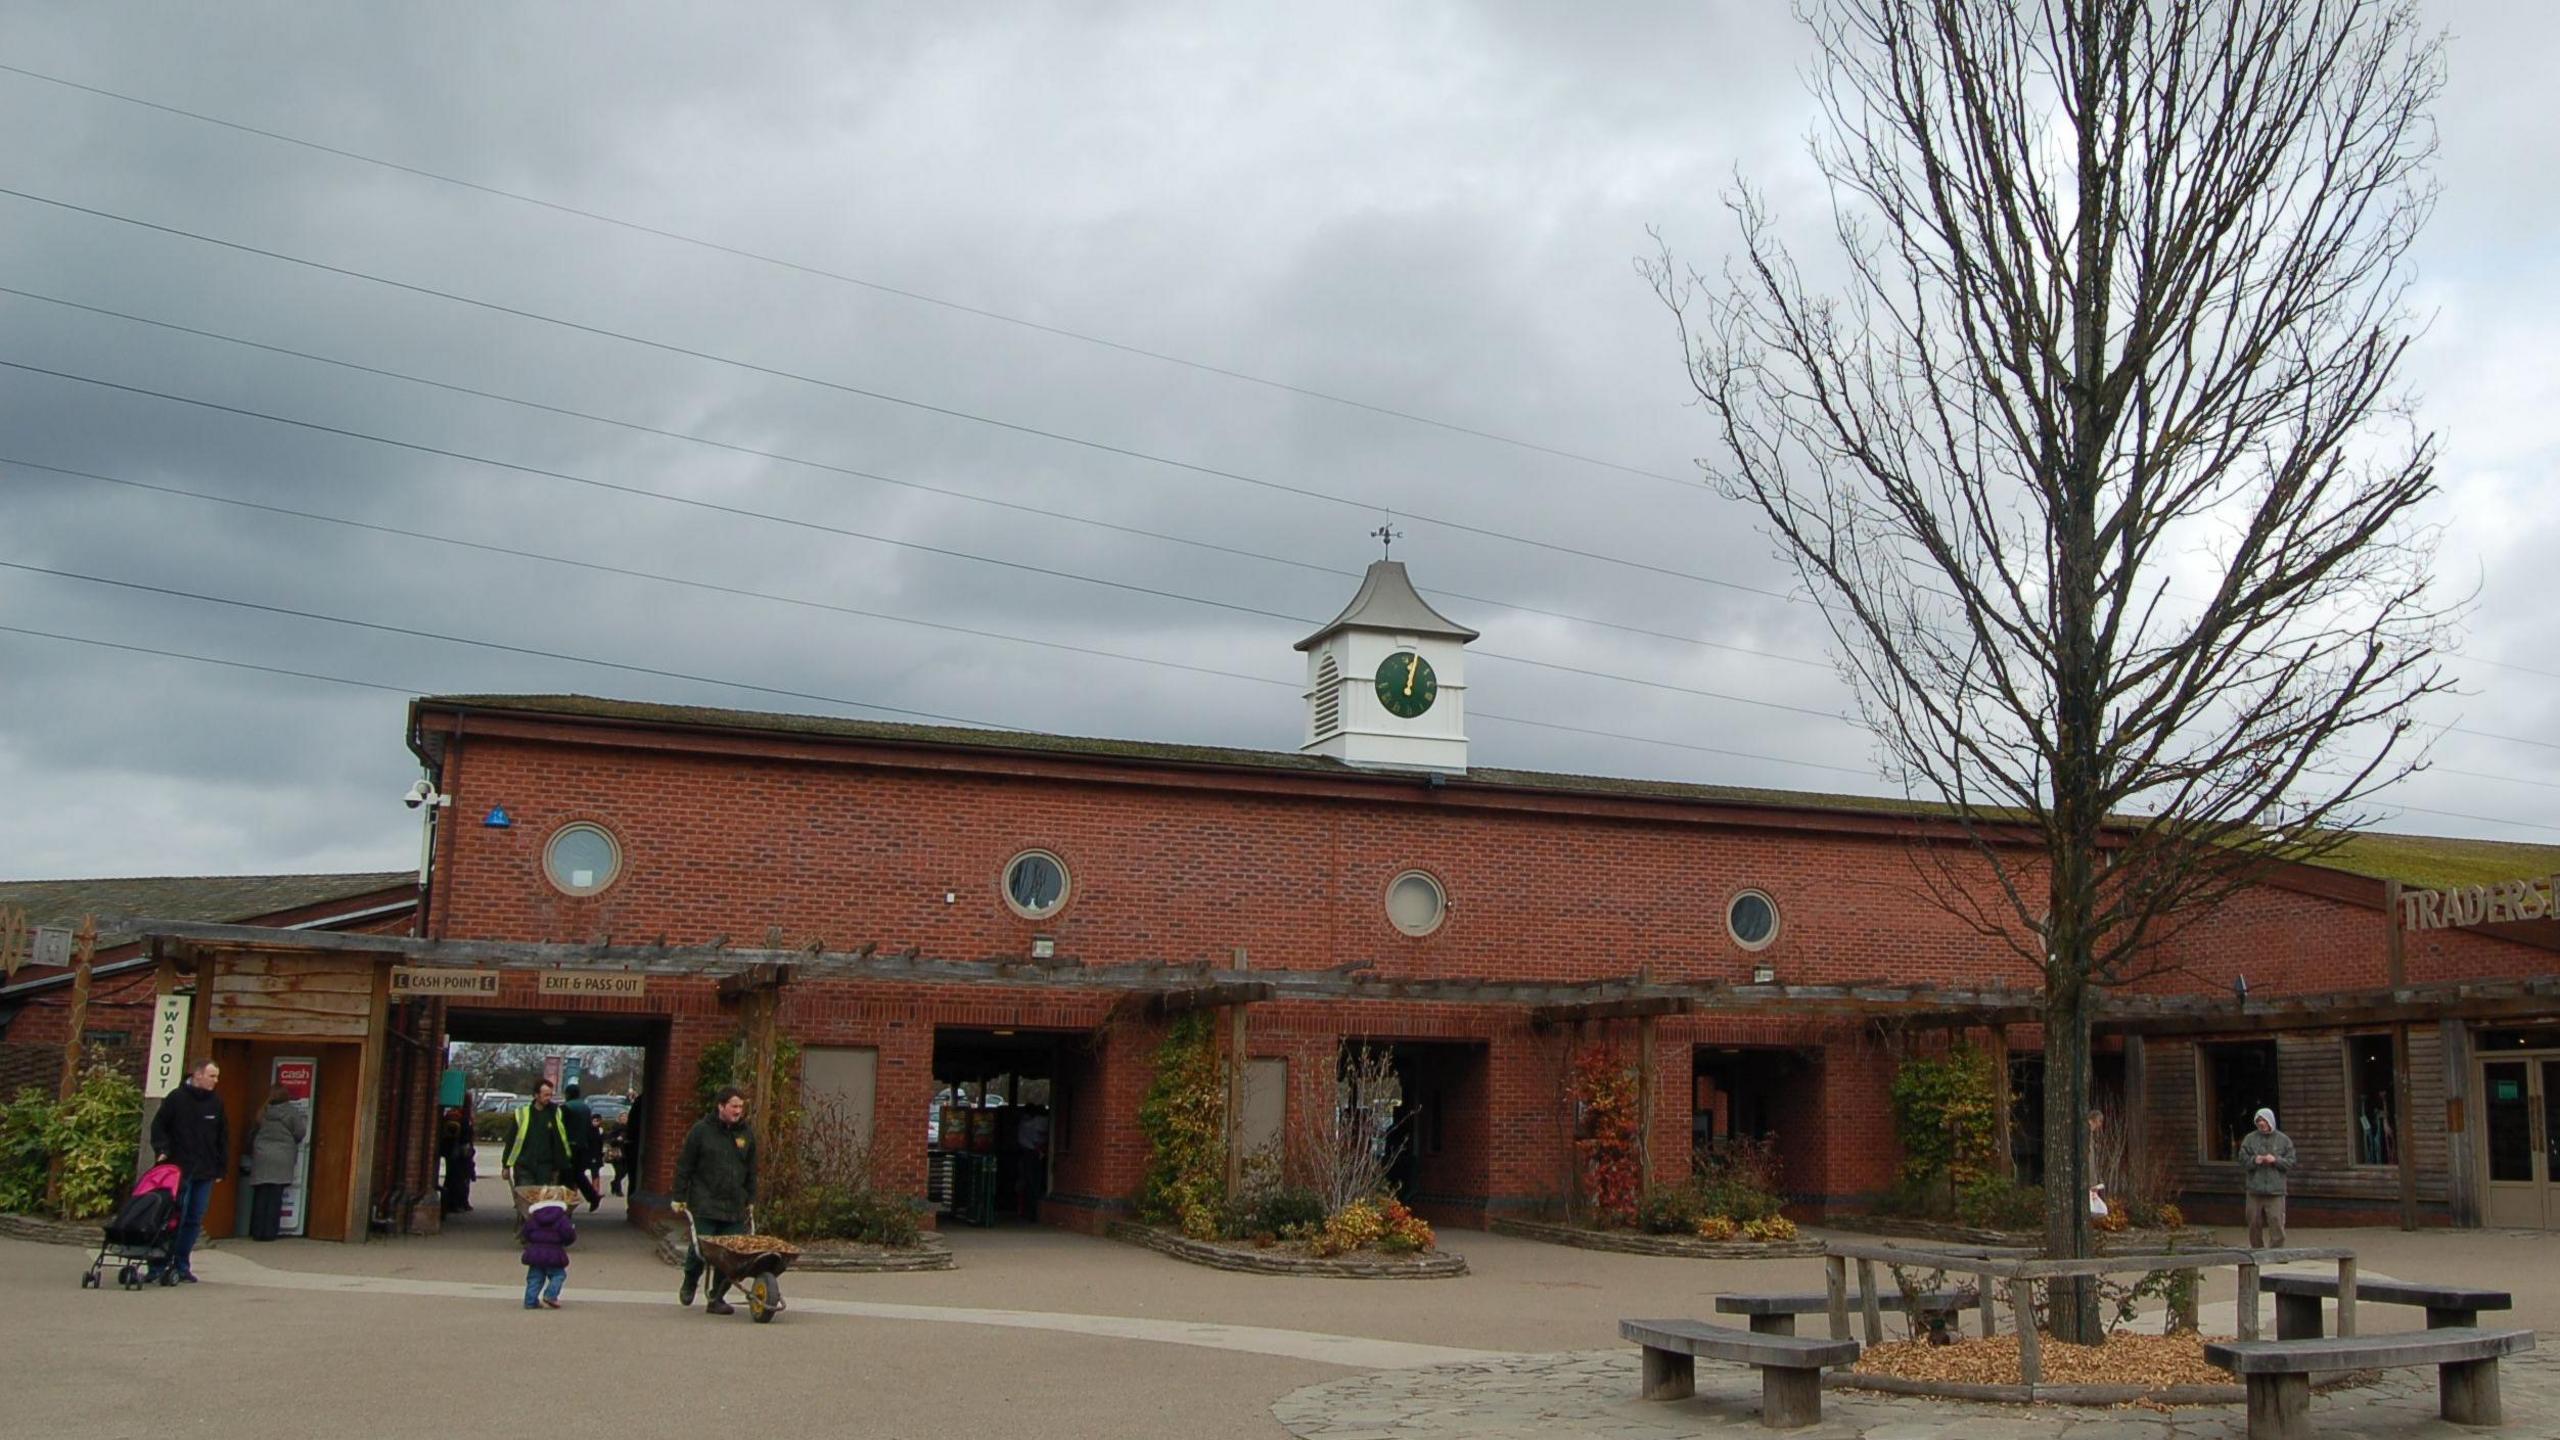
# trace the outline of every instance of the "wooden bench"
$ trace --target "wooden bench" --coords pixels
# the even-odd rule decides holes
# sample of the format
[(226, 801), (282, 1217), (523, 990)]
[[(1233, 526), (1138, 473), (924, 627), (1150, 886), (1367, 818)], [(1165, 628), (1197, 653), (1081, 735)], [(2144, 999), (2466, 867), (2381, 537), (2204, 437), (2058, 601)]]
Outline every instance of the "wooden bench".
[(1677, 1400), (1694, 1395), (1694, 1357), (1701, 1356), (1757, 1366), (1762, 1378), (1761, 1424), (1770, 1429), (1793, 1429), (1818, 1423), (1821, 1417), (1821, 1371), (1828, 1366), (1853, 1362), (1860, 1351), (1855, 1341), (1819, 1339), (1747, 1331), (1696, 1321), (1678, 1319), (1620, 1320), (1621, 1336), (1643, 1347), (1643, 1398), (1650, 1400)]
[[(1751, 1333), (1785, 1335), (1796, 1334), (1796, 1315), (1824, 1313), (1828, 1307), (1828, 1293), (1759, 1293), (1718, 1295), (1713, 1307), (1716, 1313), (1746, 1315)], [(1970, 1290), (1944, 1289), (1907, 1297), (1899, 1290), (1879, 1289), (1877, 1299), (1880, 1310), (1905, 1311), (1908, 1298), (1917, 1298), (1920, 1318), (1929, 1329), (1953, 1328), (1954, 1317), (1976, 1301)], [(1863, 1305), (1863, 1297), (1853, 1294), (1848, 1301), (1853, 1309)]]
[[(2423, 1307), (2428, 1329), (2477, 1326), (2479, 1311), (2512, 1309), (2512, 1298), (2509, 1292), (2382, 1280), (2359, 1280), (2355, 1301)], [(2277, 1339), (2283, 1340), (2319, 1338), (2323, 1333), (2322, 1301), (2339, 1298), (2339, 1282), (2332, 1276), (2268, 1275), (2261, 1278), (2261, 1289), (2276, 1296)], [(2351, 1333), (2352, 1324), (2341, 1322), (2341, 1334)]]
[(2457, 1424), (2493, 1426), (2503, 1423), (2497, 1367), (2499, 1357), (2533, 1348), (2534, 1334), (2530, 1330), (2444, 1327), (2374, 1336), (2211, 1342), (2204, 1347), (2205, 1359), (2243, 1379), (2246, 1388), (2248, 1440), (2312, 1440), (2314, 1432), (2308, 1415), (2312, 1373), (2437, 1365), (2440, 1379), (2440, 1416)]

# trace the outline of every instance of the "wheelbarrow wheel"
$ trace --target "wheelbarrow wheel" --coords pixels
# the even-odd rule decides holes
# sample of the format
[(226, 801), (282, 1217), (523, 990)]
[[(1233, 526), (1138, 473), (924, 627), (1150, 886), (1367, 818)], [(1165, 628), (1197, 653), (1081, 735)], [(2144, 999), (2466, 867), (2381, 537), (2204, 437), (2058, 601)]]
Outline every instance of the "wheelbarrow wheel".
[(772, 1275), (761, 1274), (748, 1278), (743, 1288), (752, 1320), (756, 1323), (769, 1323), (782, 1307), (777, 1280)]

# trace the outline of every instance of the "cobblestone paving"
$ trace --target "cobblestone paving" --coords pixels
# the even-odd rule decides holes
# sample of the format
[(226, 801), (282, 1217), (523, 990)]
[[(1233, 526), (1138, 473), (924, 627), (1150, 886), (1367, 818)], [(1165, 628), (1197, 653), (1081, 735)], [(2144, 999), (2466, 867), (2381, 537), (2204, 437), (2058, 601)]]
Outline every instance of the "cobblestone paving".
[[(1637, 1352), (1631, 1347), (1618, 1351), (1500, 1356), (1473, 1362), (1366, 1375), (1301, 1389), (1273, 1404), (1274, 1417), (1300, 1440), (1661, 1440), (1682, 1437), (1784, 1433), (1811, 1440), (2245, 1440), (2245, 1420), (2240, 1406), (2192, 1407), (2169, 1411), (1980, 1405), (1826, 1389), (1821, 1425), (1785, 1433), (1760, 1428), (1757, 1374), (1748, 1368), (1698, 1361), (1696, 1398), (1668, 1404), (1640, 1401)], [(2314, 1394), (2311, 1418), (2325, 1440), (2436, 1440), (2440, 1437), (2531, 1440), (2560, 1436), (2560, 1354), (2539, 1351), (2508, 1359), (2501, 1367), (2506, 1426), (2491, 1431), (2451, 1425), (2436, 1417), (2436, 1378), (2432, 1367), (2388, 1371), (2379, 1381)]]

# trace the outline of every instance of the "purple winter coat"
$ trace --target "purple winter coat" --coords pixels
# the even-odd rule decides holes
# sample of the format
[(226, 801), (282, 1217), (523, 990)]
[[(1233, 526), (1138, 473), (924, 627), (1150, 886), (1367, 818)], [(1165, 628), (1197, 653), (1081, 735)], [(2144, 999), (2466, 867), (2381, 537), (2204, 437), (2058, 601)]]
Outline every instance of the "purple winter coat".
[(544, 1269), (565, 1269), (569, 1264), (567, 1248), (576, 1242), (576, 1232), (565, 1205), (557, 1201), (543, 1201), (531, 1208), (523, 1225), (522, 1236), (526, 1243), (521, 1255), (521, 1262), (529, 1268)]

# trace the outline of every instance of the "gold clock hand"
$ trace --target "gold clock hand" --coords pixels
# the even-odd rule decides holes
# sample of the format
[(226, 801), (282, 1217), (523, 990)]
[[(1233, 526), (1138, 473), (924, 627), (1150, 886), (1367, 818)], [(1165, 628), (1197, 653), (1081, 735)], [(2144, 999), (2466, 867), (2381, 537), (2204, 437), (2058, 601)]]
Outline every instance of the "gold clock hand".
[(1406, 679), (1404, 689), (1404, 694), (1410, 696), (1412, 692), (1420, 657), (1416, 654), (1409, 657)]

